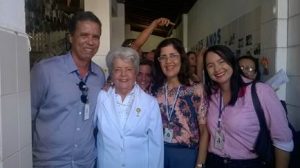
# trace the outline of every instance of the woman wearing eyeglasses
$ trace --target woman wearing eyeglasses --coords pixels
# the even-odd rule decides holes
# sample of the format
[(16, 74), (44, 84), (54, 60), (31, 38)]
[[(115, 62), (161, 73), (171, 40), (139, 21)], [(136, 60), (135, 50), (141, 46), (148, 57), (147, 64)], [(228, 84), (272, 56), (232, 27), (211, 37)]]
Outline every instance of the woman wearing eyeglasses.
[(154, 92), (158, 101), (162, 117), (164, 132), (164, 150), (165, 148), (164, 165), (165, 168), (200, 168), (204, 166), (206, 155), (208, 139), (208, 135), (206, 125), (206, 119), (205, 117), (207, 109), (204, 96), (202, 84), (191, 86), (189, 83), (188, 69), (186, 55), (181, 41), (175, 38), (170, 38), (162, 41), (158, 46), (156, 50), (154, 63), (155, 65), (155, 82), (158, 87)]
[(115, 168), (119, 167), (138, 168), (163, 168), (163, 146), (162, 123), (158, 104), (155, 98), (145, 93), (136, 83), (136, 77), (139, 70), (139, 55), (135, 50), (125, 47), (121, 47), (109, 52), (106, 58), (106, 62), (109, 69), (111, 80), (114, 84), (106, 91), (103, 90), (99, 93), (97, 101), (95, 123), (97, 124), (98, 132), (97, 136), (98, 168)]
[(247, 79), (243, 80), (246, 82), (251, 81), (260, 81), (260, 76), (259, 63), (258, 59), (254, 57), (249, 55), (245, 55), (238, 58), (238, 62), (240, 69), (240, 71), (243, 77)]

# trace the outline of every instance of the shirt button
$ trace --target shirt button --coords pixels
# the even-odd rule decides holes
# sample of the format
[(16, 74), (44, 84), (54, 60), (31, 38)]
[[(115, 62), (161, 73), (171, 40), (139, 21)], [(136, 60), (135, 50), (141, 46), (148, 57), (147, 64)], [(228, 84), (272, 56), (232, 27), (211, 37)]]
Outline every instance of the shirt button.
[(80, 131), (80, 128), (76, 128), (77, 131)]
[(81, 113), (83, 112), (79, 112), (79, 115), (83, 114)]
[(73, 146), (76, 148), (79, 146), (76, 144)]

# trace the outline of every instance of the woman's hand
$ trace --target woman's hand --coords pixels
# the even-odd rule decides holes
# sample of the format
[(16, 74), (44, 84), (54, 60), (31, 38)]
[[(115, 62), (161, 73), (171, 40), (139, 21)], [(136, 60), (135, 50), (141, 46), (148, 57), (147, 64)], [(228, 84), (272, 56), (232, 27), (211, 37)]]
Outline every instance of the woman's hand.
[(171, 25), (174, 26), (175, 24), (168, 19), (166, 18), (159, 18), (155, 20), (153, 22), (151, 22), (157, 26), (167, 26)]

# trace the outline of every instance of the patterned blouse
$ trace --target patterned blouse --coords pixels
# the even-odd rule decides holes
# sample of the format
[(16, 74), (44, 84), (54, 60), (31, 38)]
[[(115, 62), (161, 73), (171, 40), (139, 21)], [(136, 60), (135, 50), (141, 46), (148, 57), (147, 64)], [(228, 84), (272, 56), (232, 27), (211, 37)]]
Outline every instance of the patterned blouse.
[[(165, 133), (166, 128), (173, 131), (173, 135), (171, 143), (184, 145), (191, 146), (197, 146), (199, 142), (200, 136), (199, 131), (199, 127), (198, 123), (201, 124), (206, 124), (207, 102), (204, 96), (204, 90), (202, 85), (198, 84), (193, 86), (187, 86), (181, 85), (179, 89), (178, 88), (173, 88), (169, 90), (166, 96), (166, 87), (164, 86), (158, 89), (155, 95), (158, 101), (162, 117), (164, 132)], [(174, 109), (169, 122), (166, 106), (168, 106), (170, 112), (177, 94), (178, 89), (178, 94)], [(168, 102), (167, 104), (165, 100), (167, 95)]]

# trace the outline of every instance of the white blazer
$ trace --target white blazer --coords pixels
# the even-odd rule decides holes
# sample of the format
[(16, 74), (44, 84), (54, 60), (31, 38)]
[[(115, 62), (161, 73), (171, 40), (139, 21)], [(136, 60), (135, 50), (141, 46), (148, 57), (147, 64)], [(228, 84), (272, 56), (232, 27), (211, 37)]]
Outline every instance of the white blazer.
[(116, 112), (114, 104), (114, 89), (110, 89), (107, 91), (99, 91), (95, 115), (95, 120), (98, 129), (97, 140), (97, 168), (163, 168), (163, 161), (164, 157), (163, 152), (163, 131), (160, 110), (156, 98), (153, 97), (147, 94), (137, 85), (135, 85), (134, 90), (135, 97), (127, 120), (123, 129), (121, 127), (119, 120), (119, 116)]

